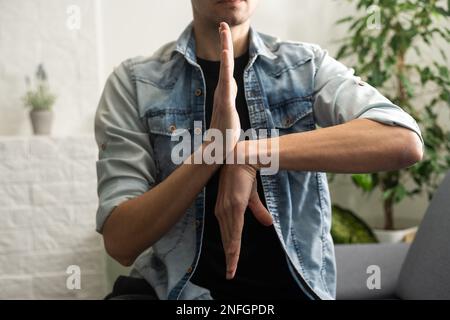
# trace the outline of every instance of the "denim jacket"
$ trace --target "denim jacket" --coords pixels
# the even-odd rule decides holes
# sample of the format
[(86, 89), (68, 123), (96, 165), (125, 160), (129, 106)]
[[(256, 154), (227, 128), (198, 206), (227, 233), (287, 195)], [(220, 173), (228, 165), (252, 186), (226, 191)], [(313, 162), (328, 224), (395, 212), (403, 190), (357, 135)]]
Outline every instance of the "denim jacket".
[[(190, 24), (177, 41), (165, 45), (151, 57), (130, 59), (121, 64), (108, 79), (96, 114), (95, 129), (99, 152), (97, 165), (99, 204), (97, 215), (97, 231), (101, 232), (105, 221), (113, 209), (121, 203), (146, 192), (170, 175), (177, 166), (171, 162), (171, 151), (175, 144), (171, 138), (180, 128), (194, 132), (194, 121), (205, 121), (205, 82), (202, 71), (196, 61), (195, 41)], [(244, 73), (244, 84), (251, 125), (254, 129), (278, 129), (280, 135), (316, 130), (316, 126), (325, 127), (339, 124), (358, 118), (368, 118), (385, 124), (402, 126), (414, 131), (420, 136), (420, 131), (414, 119), (383, 96), (375, 89), (354, 75), (353, 71), (335, 60), (319, 47), (312, 44), (281, 41), (276, 38), (258, 33), (250, 29), (249, 62)], [(330, 234), (331, 220), (330, 194), (325, 173), (281, 170), (276, 175), (261, 175), (266, 203), (274, 221), (274, 227), (284, 250), (293, 279), (311, 299), (334, 299), (336, 282), (335, 260), (332, 238)], [(196, 267), (202, 247), (205, 193), (204, 189), (183, 216), (165, 235), (135, 261), (132, 275), (145, 278), (154, 288), (160, 299), (212, 299), (209, 290), (193, 284), (189, 280)]]

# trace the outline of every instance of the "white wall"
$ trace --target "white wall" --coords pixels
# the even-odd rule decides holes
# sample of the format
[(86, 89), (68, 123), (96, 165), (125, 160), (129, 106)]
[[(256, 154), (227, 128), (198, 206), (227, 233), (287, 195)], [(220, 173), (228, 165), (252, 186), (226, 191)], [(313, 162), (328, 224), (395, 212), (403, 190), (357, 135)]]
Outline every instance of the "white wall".
[[(95, 109), (95, 102), (98, 98), (100, 81), (99, 74), (98, 48), (96, 18), (96, 0), (0, 0), (0, 135), (30, 135), (31, 129), (27, 112), (23, 106), (21, 99), (26, 89), (25, 80), (26, 75), (33, 77), (38, 63), (44, 63), (48, 74), (51, 88), (57, 93), (58, 97), (54, 108), (55, 114), (54, 135), (68, 135), (80, 133), (92, 132), (92, 122)], [(81, 28), (77, 30), (70, 30), (67, 26), (68, 15), (66, 11), (70, 5), (77, 5), (81, 10)]]
[[(0, 299), (100, 299), (106, 295), (107, 283), (103, 244), (100, 235), (95, 232), (95, 215), (97, 203), (95, 169), (94, 163), (97, 156), (97, 149), (91, 136), (79, 137), (54, 138), (42, 137), (0, 137)], [(81, 288), (72, 290), (66, 286), (67, 268), (74, 265), (80, 268)]]
[[(93, 133), (93, 117), (101, 85), (97, 20), (96, 0), (0, 0), (0, 264), (0, 299), (68, 299), (79, 298), (100, 299), (106, 294), (105, 255), (101, 239), (95, 230), (95, 214), (97, 205), (95, 163), (97, 152), (92, 134), (82, 136), (83, 133)], [(55, 107), (54, 138), (28, 137), (31, 130), (27, 112), (24, 108), (21, 99), (26, 89), (25, 76), (33, 76), (39, 63), (44, 63), (52, 90), (59, 95)], [(66, 287), (67, 269), (72, 264), (81, 268), (81, 290), (70, 290)], [(68, 19), (67, 8), (76, 4), (80, 10), (80, 29), (70, 30), (67, 25)]]

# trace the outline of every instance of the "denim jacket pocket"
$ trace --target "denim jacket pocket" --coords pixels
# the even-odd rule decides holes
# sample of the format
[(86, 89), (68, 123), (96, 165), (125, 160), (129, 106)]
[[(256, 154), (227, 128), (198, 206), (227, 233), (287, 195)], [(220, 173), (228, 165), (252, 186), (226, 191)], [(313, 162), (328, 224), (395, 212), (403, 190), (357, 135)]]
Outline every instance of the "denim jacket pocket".
[(148, 126), (151, 141), (154, 151), (155, 162), (157, 166), (157, 179), (159, 182), (163, 180), (175, 170), (178, 164), (172, 153), (174, 147), (183, 142), (191, 143), (191, 133), (193, 125), (191, 113), (178, 110), (169, 110), (164, 110), (148, 111), (146, 114), (146, 119)]
[(304, 97), (300, 98), (295, 98), (270, 106), (270, 113), (274, 128), (279, 130), (280, 135), (313, 130), (315, 126), (312, 109), (312, 98), (308, 97)]
[(150, 133), (155, 135), (174, 136), (182, 134), (185, 130), (190, 131), (192, 124), (192, 118), (190, 113), (178, 110), (158, 110), (154, 111), (148, 111), (146, 114), (149, 130)]

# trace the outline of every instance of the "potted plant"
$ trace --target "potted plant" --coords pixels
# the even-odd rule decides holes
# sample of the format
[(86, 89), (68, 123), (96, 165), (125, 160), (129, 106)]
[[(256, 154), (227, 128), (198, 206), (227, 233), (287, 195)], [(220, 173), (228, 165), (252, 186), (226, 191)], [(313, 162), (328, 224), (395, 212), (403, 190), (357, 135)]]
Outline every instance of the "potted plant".
[(331, 228), (331, 235), (335, 244), (349, 244), (372, 243), (378, 242), (378, 240), (370, 227), (360, 218), (350, 210), (346, 209), (334, 204), (332, 207), (332, 214), (333, 216)]
[(450, 8), (444, 8), (445, 2), (434, 0), (347, 0), (356, 5), (358, 14), (339, 20), (337, 24), (349, 24), (348, 36), (342, 40), (341, 46), (337, 55), (337, 59), (348, 58), (357, 73), (378, 89), (395, 104), (403, 108), (415, 118), (421, 128), (425, 145), (423, 161), (410, 168), (391, 172), (352, 175), (351, 179), (357, 187), (368, 193), (377, 189), (381, 190), (384, 212), (384, 229), (375, 231), (380, 241), (397, 241), (402, 239), (406, 231), (394, 231), (400, 227), (394, 219), (394, 206), (402, 201), (419, 194), (427, 194), (430, 199), (443, 173), (450, 167), (450, 134), (448, 128), (448, 118), (443, 118), (450, 105), (450, 81), (447, 54), (439, 45), (450, 43), (450, 30), (448, 23)]
[(52, 108), (56, 99), (56, 95), (52, 94), (49, 88), (46, 71), (41, 63), (37, 69), (35, 76), (36, 83), (36, 87), (33, 89), (29, 78), (27, 76), (26, 81), (28, 89), (23, 99), (25, 106), (30, 108), (30, 117), (34, 134), (39, 135), (45, 135), (50, 134), (53, 120), (53, 115)]

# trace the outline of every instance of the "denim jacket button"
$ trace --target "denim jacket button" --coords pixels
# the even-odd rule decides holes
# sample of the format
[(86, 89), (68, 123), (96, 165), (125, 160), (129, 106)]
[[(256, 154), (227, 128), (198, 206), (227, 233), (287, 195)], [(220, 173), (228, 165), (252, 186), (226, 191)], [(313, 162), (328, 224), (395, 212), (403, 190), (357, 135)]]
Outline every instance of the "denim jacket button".
[(187, 273), (192, 273), (193, 269), (194, 268), (190, 267), (187, 269)]
[(176, 129), (176, 126), (175, 125), (171, 125), (170, 127), (169, 125), (169, 130), (172, 134)]
[(194, 130), (194, 134), (197, 135), (201, 135), (202, 133), (202, 129), (198, 127), (197, 126)]
[(195, 96), (199, 97), (202, 96), (203, 92), (202, 89), (199, 88), (195, 90)]

